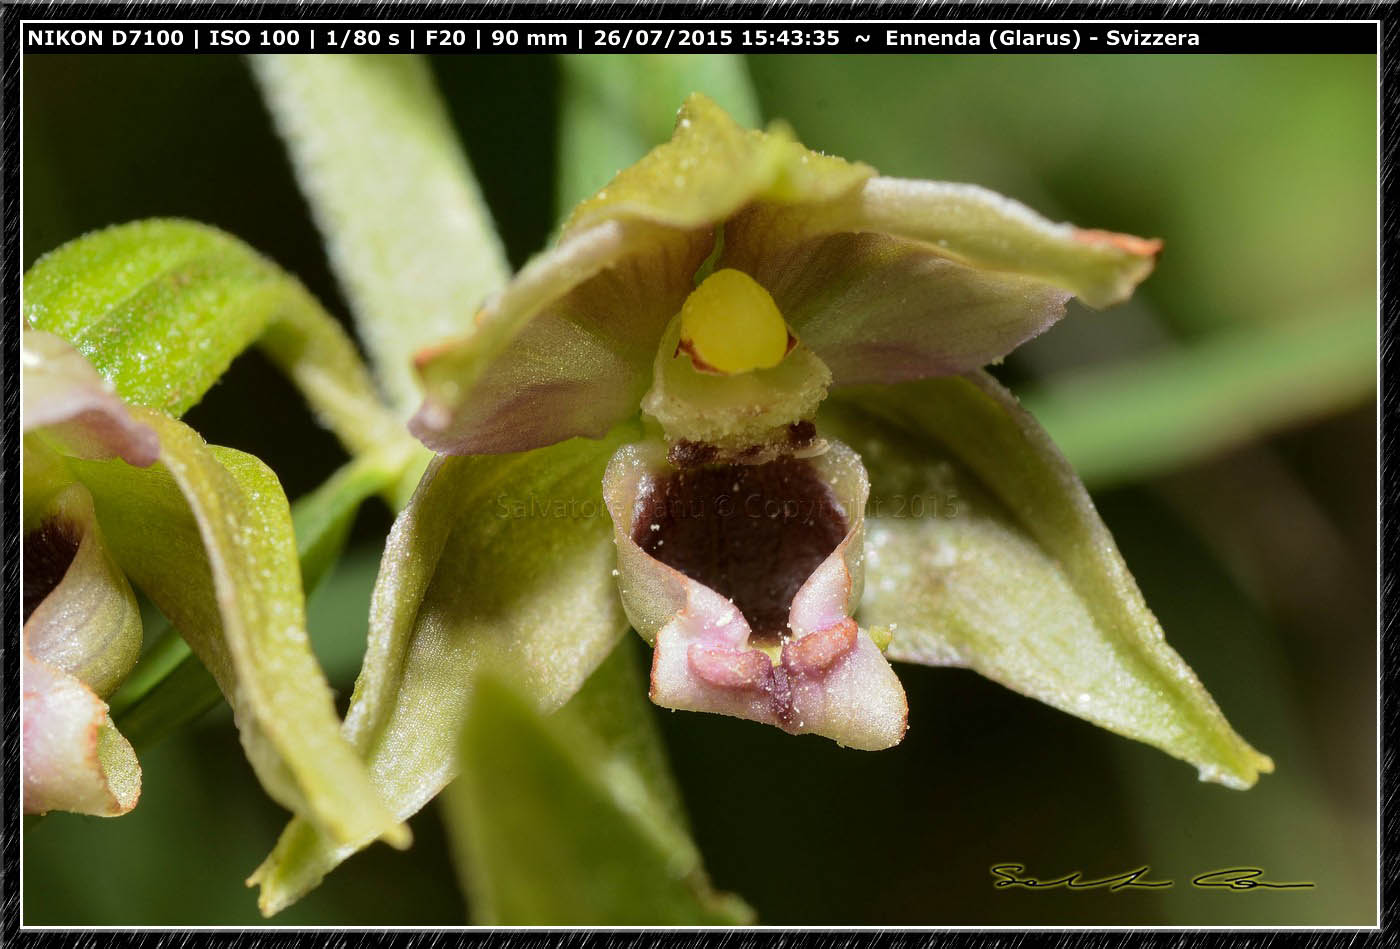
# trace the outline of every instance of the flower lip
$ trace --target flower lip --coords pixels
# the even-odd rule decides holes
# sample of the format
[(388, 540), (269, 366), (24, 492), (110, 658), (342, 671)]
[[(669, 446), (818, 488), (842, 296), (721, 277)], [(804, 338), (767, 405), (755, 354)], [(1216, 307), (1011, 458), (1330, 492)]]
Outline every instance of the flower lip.
[(21, 739), (24, 756), (22, 801), (25, 814), (40, 814), (59, 809), (108, 818), (130, 812), (140, 796), (141, 769), (131, 746), (112, 725), (106, 704), (78, 679), (34, 657), (25, 641), (21, 641), (22, 683)]
[[(749, 566), (768, 583), (754, 583), (760, 606), (776, 614), (775, 602), (787, 607), (777, 642), (754, 629), (738, 602), (646, 552), (637, 539), (665, 531), (652, 531), (646, 499), (676, 474), (659, 439), (624, 446), (615, 453), (604, 478), (604, 497), (613, 520), (618, 559), (618, 588), (629, 620), (654, 648), (650, 698), (662, 707), (724, 714), (776, 726), (792, 734), (820, 734), (848, 747), (874, 750), (900, 742), (907, 724), (907, 703), (897, 677), (873, 640), (850, 618), (862, 590), (862, 533), (869, 483), (858, 455), (838, 442), (817, 439), (807, 454), (768, 471), (782, 472), (787, 465), (807, 466), (841, 516), (845, 531), (834, 548), (793, 587), (796, 562), (811, 563), (811, 553), (773, 572), (771, 563), (747, 550), (729, 557), (691, 550), (688, 559), (710, 567), (710, 561)], [(734, 495), (756, 497), (762, 506), (772, 492), (732, 490)], [(730, 476), (738, 464), (711, 467)], [(817, 550), (831, 540), (811, 531), (818, 538)], [(707, 542), (725, 534), (711, 530)], [(674, 540), (655, 546), (664, 551)]]
[(633, 540), (649, 555), (732, 600), (747, 621), (757, 642), (772, 645), (784, 635), (794, 595), (804, 582), (837, 547), (848, 531), (848, 519), (828, 485), (819, 478), (809, 461), (788, 455), (757, 465), (738, 464), (710, 465), (680, 470), (650, 480), (638, 501), (641, 511), (633, 525)]
[(20, 636), (22, 675), (23, 804), (27, 814), (57, 809), (101, 816), (114, 816), (130, 811), (140, 793), (140, 769), (130, 744), (115, 730), (103, 699), (114, 691), (138, 660), (141, 642), (140, 612), (129, 584), (105, 549), (90, 494), (80, 483), (63, 486), (36, 511), (34, 523), (23, 535), (23, 591), (24, 623)]

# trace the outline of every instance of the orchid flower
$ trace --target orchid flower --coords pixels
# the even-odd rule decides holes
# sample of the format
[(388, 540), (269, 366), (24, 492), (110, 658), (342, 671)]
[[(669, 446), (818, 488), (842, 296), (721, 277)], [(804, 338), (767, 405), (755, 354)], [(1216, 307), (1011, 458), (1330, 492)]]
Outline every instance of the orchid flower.
[[(456, 746), (474, 680), (485, 667), (510, 669), (545, 713), (563, 707), (631, 626), (653, 647), (649, 696), (662, 707), (726, 714), (861, 749), (890, 748), (918, 723), (889, 660), (970, 667), (1010, 687), (1195, 764), (1203, 778), (1246, 788), (1273, 764), (1239, 737), (1159, 629), (1077, 476), (1032, 418), (983, 369), (1060, 319), (1072, 295), (1097, 308), (1125, 300), (1152, 269), (1159, 242), (1049, 222), (1017, 203), (975, 186), (881, 178), (871, 168), (807, 150), (780, 124), (763, 133), (739, 127), (712, 101), (695, 94), (681, 108), (674, 135), (573, 211), (556, 241), (481, 306), (468, 332), (430, 345), (415, 359), (425, 397), (409, 428), (437, 453), (389, 536), (374, 593), (368, 649), (344, 728), (397, 817), (413, 815), (457, 774)], [(254, 876), (265, 914), (288, 906), (363, 845), (338, 844), (296, 818)], [(291, 137), (305, 163), (321, 153)]]
[(650, 427), (646, 438), (616, 450), (601, 485), (614, 526), (619, 591), (629, 621), (654, 648), (650, 696), (661, 706), (733, 715), (871, 750), (891, 746), (905, 734), (907, 712), (904, 693), (883, 652), (918, 659), (897, 622), (865, 629), (853, 618), (866, 585), (879, 589), (911, 567), (865, 553), (870, 479), (857, 450), (830, 436), (820, 412), (828, 391), (960, 375), (989, 399), (1005, 397), (979, 370), (1059, 320), (1072, 294), (1097, 307), (1121, 301), (1150, 272), (1160, 242), (1049, 223), (1021, 205), (976, 187), (881, 178), (870, 168), (806, 150), (782, 126), (765, 133), (741, 129), (710, 100), (695, 95), (682, 108), (674, 136), (574, 211), (555, 248), (537, 258), (478, 314), (472, 333), (433, 347), (418, 358), (427, 398), (410, 426), (430, 448), (454, 454), (523, 452), (576, 436), (599, 437), (640, 410)]

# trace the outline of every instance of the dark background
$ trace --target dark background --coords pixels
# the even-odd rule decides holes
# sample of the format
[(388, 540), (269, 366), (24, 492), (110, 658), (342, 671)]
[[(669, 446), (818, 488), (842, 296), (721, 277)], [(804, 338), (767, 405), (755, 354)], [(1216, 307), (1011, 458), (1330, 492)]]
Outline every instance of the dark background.
[[(1278, 770), (1245, 794), (1197, 782), (1194, 769), (961, 671), (899, 667), (911, 703), (911, 732), (897, 749), (870, 755), (720, 717), (657, 712), (711, 876), (752, 903), (765, 923), (1368, 924), (1375, 921), (1376, 474), (1374, 401), (1340, 397), (1329, 410), (1205, 459), (1131, 481), (1091, 482), (1098, 506), (1164, 629), (1244, 737), (1274, 758)], [(1160, 266), (1131, 303), (1100, 315), (1081, 310), (996, 370), (1015, 389), (1239, 329), (1259, 329), (1375, 297), (1376, 94), (1374, 57), (971, 56), (789, 57), (749, 59), (764, 116), (787, 118), (807, 145), (873, 164), (884, 174), (977, 182), (1027, 202), (1052, 218), (1168, 239)], [(38, 56), (24, 60), (24, 262), (94, 227), (154, 215), (190, 216), (233, 232), (300, 277), (335, 314), (347, 313), (279, 144), (239, 57)], [(54, 813), (24, 836), (25, 922), (32, 924), (232, 924), (261, 922), (243, 879), (269, 850), (286, 817), (254, 782), (224, 706), (145, 754), (142, 804), (119, 821)], [(514, 263), (541, 247), (554, 224), (558, 64), (545, 57), (442, 58), (432, 63)], [(461, 923), (465, 911), (433, 807), (414, 820), (415, 846), (407, 854), (371, 847), (275, 922), (288, 924)], [(291, 385), (250, 352), (186, 419), (210, 440), (256, 453), (278, 472), (291, 498), (313, 488), (344, 459), (333, 437), (315, 427)], [(344, 702), (359, 666), (370, 587), (390, 515), (380, 507), (362, 513), (351, 553), (310, 603), (314, 645)], [(1077, 869), (1100, 876), (1151, 864), (1154, 878), (1178, 881), (1167, 892), (997, 892), (988, 867), (1018, 861), (1044, 879)], [(1186, 882), (1199, 872), (1238, 864), (1265, 867), (1270, 879), (1315, 881), (1310, 891), (1201, 892)]]

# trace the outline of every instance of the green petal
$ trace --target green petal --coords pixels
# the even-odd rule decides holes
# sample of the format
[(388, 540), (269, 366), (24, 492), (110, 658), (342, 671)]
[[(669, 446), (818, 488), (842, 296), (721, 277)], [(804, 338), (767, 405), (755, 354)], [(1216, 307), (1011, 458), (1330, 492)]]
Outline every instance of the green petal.
[(1202, 779), (1246, 789), (1274, 765), (1237, 735), (1185, 662), (1170, 648), (1078, 478), (1034, 420), (989, 375), (978, 373), (892, 387), (848, 390), (824, 421), (862, 454), (872, 477), (872, 498), (867, 524), (867, 579), (860, 617), (866, 625), (892, 627), (891, 658), (934, 665), (965, 665), (1009, 687), (1123, 735), (1151, 744), (1198, 767)]
[(545, 718), (525, 695), (494, 675), (481, 677), (469, 702), (460, 747), (462, 774), (444, 793), (445, 813), (472, 912), (472, 922), (481, 925), (729, 925), (752, 921), (752, 912), (738, 899), (713, 892), (680, 814), (680, 802), (669, 779), (630, 642), (624, 641), (574, 698), (556, 714)]
[(574, 210), (565, 228), (564, 239), (607, 221), (641, 220), (677, 229), (713, 227), (750, 202), (762, 200), (781, 203), (822, 202), (846, 195), (875, 173), (870, 167), (804, 149), (784, 126), (776, 125), (766, 133), (742, 128), (708, 97), (697, 93), (686, 99), (679, 112), (672, 138), (621, 172), (599, 192)]
[[(614, 559), (610, 524), (602, 504), (600, 484), (607, 459), (624, 439), (638, 435), (633, 425), (600, 442), (575, 440), (525, 454), (439, 458), (430, 465), (413, 499), (399, 516), (388, 539), (372, 603), (367, 653), (346, 718), (345, 733), (367, 763), (374, 783), (400, 820), (413, 815), (451, 780), (456, 771), (455, 742), (475, 671), (484, 662), (500, 662), (517, 672), (545, 711), (566, 703), (628, 628), (611, 575)], [(248, 881), (261, 887), (259, 906), (267, 916), (282, 910), (318, 884), (326, 873), (369, 842), (369, 838), (337, 844), (299, 818), (288, 825), (274, 851)]]
[(253, 70), (293, 161), (299, 183), (308, 198), (341, 286), (346, 289), (361, 337), (394, 404), (406, 415), (421, 397), (412, 369), (411, 354), (428, 343), (464, 331), (485, 297), (505, 283), (510, 271), (484, 201), (425, 62), (416, 56), (280, 55), (252, 57)]
[[(61, 491), (40, 516), (37, 528), (24, 536), (26, 617), (22, 631), (29, 651), (37, 659), (81, 681), (99, 697), (109, 696), (129, 673), (139, 657), (142, 641), (141, 613), (128, 582), (107, 551), (88, 490), (75, 484)], [(72, 556), (61, 577), (45, 577), (46, 567), (55, 570), (66, 553)], [(46, 579), (58, 580), (50, 591), (31, 591), (35, 579), (42, 583)], [(29, 601), (36, 592), (47, 594), (31, 609)]]
[(177, 417), (196, 403), (244, 348), (256, 340), (301, 390), (327, 426), (356, 454), (400, 437), (401, 427), (379, 404), (371, 382), (350, 340), (301, 284), (240, 241), (216, 229), (188, 221), (153, 219), (108, 228), (71, 241), (37, 261), (23, 279), (23, 312), (29, 326), (54, 333), (74, 345), (127, 403), (148, 406)]
[(103, 530), (122, 568), (176, 626), (213, 675), (233, 708), (246, 754), (269, 795), (339, 840), (383, 839), (406, 846), (409, 833), (385, 809), (352, 746), (341, 736), (331, 692), (310, 649), (289, 507), (274, 474), (251, 455), (207, 446), (191, 428), (153, 412), (137, 410), (137, 418), (156, 429), (161, 441), (161, 464), (142, 470), (117, 462), (72, 462), (76, 475), (92, 491)]

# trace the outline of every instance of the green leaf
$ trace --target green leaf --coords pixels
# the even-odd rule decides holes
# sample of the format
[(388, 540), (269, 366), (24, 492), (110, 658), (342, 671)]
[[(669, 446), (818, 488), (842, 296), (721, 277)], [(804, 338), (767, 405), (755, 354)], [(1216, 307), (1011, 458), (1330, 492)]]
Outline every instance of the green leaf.
[[(221, 699), (218, 685), (180, 637), (167, 628), (110, 700), (112, 717), (136, 747), (148, 746), (204, 713)], [(364, 501), (402, 478), (404, 460), (383, 452), (366, 455), (348, 462), (317, 489), (294, 502), (291, 509), (303, 587), (308, 595), (316, 589), (340, 556), (356, 512)]]
[(1046, 380), (1024, 393), (1023, 400), (1088, 484), (1103, 484), (1134, 479), (1184, 465), (1279, 428), (1358, 404), (1375, 392), (1377, 350), (1375, 297), (1338, 306), (1329, 317), (1222, 330), (1199, 343), (1139, 361), (1121, 363)]
[(70, 242), (38, 260), (23, 278), (24, 317), (30, 327), (50, 331), (73, 344), (126, 402), (178, 416), (197, 403), (239, 353), (256, 341), (296, 384), (323, 421), (356, 455), (405, 437), (399, 424), (380, 404), (352, 342), (300, 283), (236, 238), (208, 226), (181, 220), (152, 219), (108, 228)]
[(510, 271), (489, 214), (424, 61), (415, 56), (281, 55), (253, 57), (254, 71), (325, 241), (332, 265), (350, 301), (358, 328), (392, 403), (405, 416), (420, 399), (410, 357), (435, 339), (467, 331), (484, 298), (505, 283)]
[(465, 879), (474, 923), (488, 925), (729, 925), (752, 921), (752, 912), (739, 900), (712, 892), (701, 868), (699, 854), (678, 822), (673, 788), (645, 784), (646, 776), (669, 783), (643, 699), (629, 643), (625, 643), (594, 674), (579, 694), (556, 715), (544, 717), (527, 696), (496, 675), (481, 675), (468, 704), (460, 748), (461, 776), (446, 790), (443, 801), (459, 869)]
[(891, 627), (890, 658), (933, 665), (965, 665), (1013, 689), (1123, 735), (1144, 741), (1196, 766), (1202, 779), (1246, 789), (1274, 765), (1237, 735), (1182, 658), (1169, 647), (1078, 477), (1034, 420), (990, 376), (980, 373), (916, 383), (843, 392), (827, 420), (828, 429), (860, 451), (872, 478), (867, 522), (866, 583), (860, 616), (865, 624)]
[(141, 470), (119, 462), (70, 462), (76, 475), (92, 491), (102, 529), (120, 566), (175, 625), (213, 675), (232, 707), (246, 753), (268, 794), (339, 841), (382, 838), (401, 847), (408, 843), (408, 831), (386, 811), (352, 746), (342, 738), (330, 691), (309, 647), (290, 511), (274, 474), (251, 455), (206, 445), (193, 430), (156, 412), (137, 410), (134, 417), (155, 429), (161, 444), (160, 463)]
[(567, 210), (602, 188), (615, 174), (670, 137), (675, 122), (677, 106), (695, 91), (707, 94), (744, 127), (758, 127), (762, 117), (742, 57), (730, 55), (606, 54), (558, 57), (562, 78), (558, 188), (558, 206)]
[[(438, 458), (429, 467), (413, 499), (397, 519), (387, 543), (372, 603), (368, 649), (346, 718), (345, 734), (367, 763), (376, 788), (401, 820), (415, 813), (455, 776), (455, 741), (476, 670), (483, 663), (500, 662), (520, 674), (543, 710), (556, 709), (569, 699), (627, 629), (611, 573), (615, 554), (599, 485), (608, 458), (623, 440), (636, 437), (635, 426), (624, 426), (603, 441), (575, 440), (517, 455)], [(259, 904), (264, 914), (275, 914), (317, 885), (324, 875), (372, 838), (335, 843), (306, 821), (295, 818), (250, 882), (261, 885)]]

